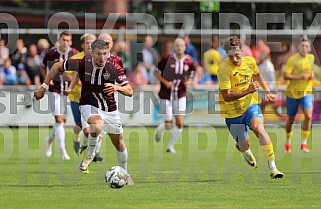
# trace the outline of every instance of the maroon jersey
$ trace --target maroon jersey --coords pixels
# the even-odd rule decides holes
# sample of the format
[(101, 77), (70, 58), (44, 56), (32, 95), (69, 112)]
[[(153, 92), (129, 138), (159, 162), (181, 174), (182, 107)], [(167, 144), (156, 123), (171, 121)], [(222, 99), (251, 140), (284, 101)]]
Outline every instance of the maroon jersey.
[[(46, 68), (47, 72), (48, 73), (50, 69), (53, 65), (55, 63), (63, 60), (69, 58), (75, 54), (79, 53), (78, 52), (77, 50), (73, 48), (69, 48), (69, 50), (65, 53), (60, 52), (57, 48), (55, 48), (50, 50), (46, 53), (46, 54), (42, 62), (42, 67)], [(58, 73), (53, 79), (53, 84), (55, 85), (50, 85), (49, 87), (49, 91), (59, 93), (63, 92), (68, 86), (68, 82), (63, 81), (62, 77), (62, 73)]]
[(110, 112), (117, 110), (116, 102), (113, 94), (108, 95), (103, 92), (105, 82), (106, 83), (117, 83), (123, 86), (128, 83), (127, 78), (122, 67), (121, 67), (116, 63), (114, 63), (112, 59), (108, 59), (108, 60), (104, 67), (99, 68), (99, 67), (94, 66), (94, 62), (91, 56), (87, 56), (82, 59), (69, 59), (64, 61), (63, 66), (64, 71), (67, 70), (78, 71), (80, 80), (82, 84), (82, 88), (80, 101), (79, 105), (91, 105), (96, 107), (104, 111)]
[(110, 54), (109, 59), (113, 61), (112, 62), (113, 64), (117, 63), (121, 68), (124, 68), (123, 65), (122, 61), (120, 57), (116, 55)]
[(159, 63), (158, 66), (159, 71), (161, 75), (165, 80), (174, 82), (171, 89), (166, 88), (162, 83), (159, 93), (159, 97), (162, 99), (178, 99), (182, 97), (186, 96), (186, 81), (190, 78), (194, 76), (194, 64), (191, 58), (185, 55), (182, 59), (178, 59), (174, 53), (173, 55), (165, 57), (162, 58)]

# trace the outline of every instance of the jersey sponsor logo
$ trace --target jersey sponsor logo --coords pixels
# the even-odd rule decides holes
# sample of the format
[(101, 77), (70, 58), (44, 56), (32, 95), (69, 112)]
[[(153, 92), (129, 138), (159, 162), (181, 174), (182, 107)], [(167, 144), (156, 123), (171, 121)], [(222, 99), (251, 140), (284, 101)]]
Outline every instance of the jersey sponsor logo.
[(118, 76), (118, 79), (121, 81), (126, 79), (126, 75), (122, 75)]

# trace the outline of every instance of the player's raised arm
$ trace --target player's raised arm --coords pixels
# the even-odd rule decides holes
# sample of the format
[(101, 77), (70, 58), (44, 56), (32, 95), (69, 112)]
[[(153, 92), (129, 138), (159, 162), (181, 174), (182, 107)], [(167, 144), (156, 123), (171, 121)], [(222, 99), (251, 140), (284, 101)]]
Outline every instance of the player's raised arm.
[(45, 93), (49, 88), (49, 85), (52, 79), (57, 75), (59, 71), (63, 71), (63, 61), (62, 61), (55, 63), (51, 68), (49, 72), (47, 74), (43, 83), (34, 93), (34, 97), (38, 100), (43, 98)]

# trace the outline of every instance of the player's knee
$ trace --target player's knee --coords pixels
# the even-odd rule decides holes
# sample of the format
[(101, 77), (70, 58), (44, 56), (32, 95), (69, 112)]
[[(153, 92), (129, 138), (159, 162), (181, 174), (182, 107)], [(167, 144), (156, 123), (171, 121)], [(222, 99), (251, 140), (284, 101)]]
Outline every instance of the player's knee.
[(305, 121), (312, 121), (312, 115), (306, 115), (305, 117)]
[(84, 134), (87, 138), (89, 135), (89, 128), (84, 128), (83, 131)]
[(181, 129), (182, 127), (183, 129), (183, 123), (182, 122), (178, 122), (177, 121), (176, 126)]
[(252, 125), (251, 128), (254, 133), (258, 136), (265, 133), (265, 131), (264, 124), (254, 124), (256, 125)]
[(165, 128), (166, 130), (170, 130), (172, 127), (172, 123), (168, 122), (165, 123)]

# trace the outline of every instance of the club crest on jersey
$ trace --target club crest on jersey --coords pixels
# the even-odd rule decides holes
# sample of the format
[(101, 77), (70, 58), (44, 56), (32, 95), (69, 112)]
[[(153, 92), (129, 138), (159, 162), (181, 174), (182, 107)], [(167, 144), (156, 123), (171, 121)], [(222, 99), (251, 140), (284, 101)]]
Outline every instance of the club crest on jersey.
[(105, 72), (103, 75), (104, 79), (107, 80), (110, 78), (110, 73), (109, 72)]
[(246, 73), (250, 73), (251, 72), (251, 68), (249, 67), (246, 68)]
[(189, 66), (188, 65), (184, 65), (184, 71), (188, 71), (189, 70)]

